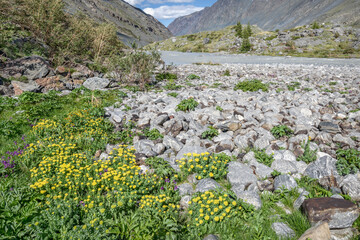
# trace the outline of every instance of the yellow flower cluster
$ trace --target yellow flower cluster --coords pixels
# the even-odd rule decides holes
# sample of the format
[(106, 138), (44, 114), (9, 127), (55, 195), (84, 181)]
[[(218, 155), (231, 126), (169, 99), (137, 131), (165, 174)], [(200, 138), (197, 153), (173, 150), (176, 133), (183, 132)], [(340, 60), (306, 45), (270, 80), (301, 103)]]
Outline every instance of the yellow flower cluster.
[(149, 209), (154, 210), (160, 212), (164, 212), (173, 211), (180, 208), (180, 206), (173, 203), (174, 199), (164, 194), (163, 194), (155, 196), (153, 195), (146, 195), (141, 198), (140, 203), (140, 209)]
[(241, 205), (234, 200), (230, 198), (228, 194), (223, 194), (218, 192), (208, 191), (193, 197), (189, 203), (190, 207), (188, 212), (193, 222), (198, 226), (204, 223), (215, 222), (220, 222), (235, 215), (239, 214), (242, 209)]
[[(137, 200), (142, 196), (150, 193), (161, 182), (155, 174), (151, 175), (141, 175), (139, 166), (136, 163), (134, 149), (123, 146), (111, 153), (109, 159), (105, 161), (101, 160), (96, 160), (84, 150), (84, 141), (96, 141), (87, 138), (101, 138), (105, 132), (100, 126), (102, 120), (91, 118), (87, 112), (82, 111), (71, 114), (64, 126), (50, 121), (40, 121), (33, 129), (35, 135), (41, 133), (40, 140), (35, 144), (30, 146), (23, 155), (24, 161), (40, 159), (39, 163), (31, 169), (31, 177), (33, 181), (30, 187), (46, 195), (49, 203), (57, 199), (70, 200), (79, 203), (83, 203), (84, 209), (100, 208), (104, 197), (108, 201), (111, 196), (114, 202), (107, 207), (110, 209), (122, 206), (123, 201), (131, 202), (135, 205)], [(51, 132), (56, 130), (62, 132), (60, 136), (49, 137), (46, 131), (47, 129)], [(86, 125), (86, 127), (79, 126), (83, 131), (73, 132), (77, 125), (74, 121), (78, 121)], [(55, 127), (62, 128), (54, 130)]]
[(227, 173), (227, 169), (226, 164), (230, 161), (230, 157), (229, 157), (224, 154), (211, 155), (207, 152), (199, 154), (193, 153), (184, 154), (185, 158), (177, 160), (180, 168), (184, 175), (188, 175), (193, 173), (197, 173), (197, 177), (200, 181), (200, 179), (211, 177), (209, 178), (219, 179), (223, 178)]

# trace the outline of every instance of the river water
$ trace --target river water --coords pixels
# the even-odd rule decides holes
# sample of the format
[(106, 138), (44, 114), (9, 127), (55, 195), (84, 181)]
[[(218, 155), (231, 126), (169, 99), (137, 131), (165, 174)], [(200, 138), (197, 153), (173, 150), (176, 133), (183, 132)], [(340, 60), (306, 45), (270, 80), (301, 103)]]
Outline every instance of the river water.
[(295, 64), (318, 65), (341, 66), (360, 66), (360, 59), (344, 59), (322, 58), (312, 58), (280, 56), (275, 57), (271, 56), (261, 56), (241, 54), (210, 53), (187, 53), (181, 52), (161, 51), (162, 60), (163, 59), (167, 65), (177, 65), (197, 63), (205, 63), (232, 64)]

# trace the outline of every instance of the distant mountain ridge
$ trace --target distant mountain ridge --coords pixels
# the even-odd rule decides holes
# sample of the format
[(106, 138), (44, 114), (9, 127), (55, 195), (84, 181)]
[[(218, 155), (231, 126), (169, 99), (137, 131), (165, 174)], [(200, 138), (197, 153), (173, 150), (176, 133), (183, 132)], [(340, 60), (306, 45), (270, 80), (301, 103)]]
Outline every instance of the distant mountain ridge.
[(209, 31), (218, 30), (230, 25), (235, 25), (239, 20), (243, 23), (249, 22), (253, 25), (256, 25), (265, 30), (286, 29), (310, 23), (318, 19), (326, 20), (351, 21), (350, 23), (357, 23), (360, 18), (359, 14), (360, 10), (360, 0), (251, 0), (217, 0), (212, 6), (186, 16), (180, 17), (174, 20), (167, 28), (176, 36), (195, 33), (203, 31)]
[(107, 22), (115, 24), (118, 30), (118, 34), (120, 38), (125, 44), (129, 44), (135, 41), (138, 45), (143, 46), (149, 43), (162, 40), (171, 37), (172, 35), (168, 29), (152, 16), (145, 13), (140, 9), (136, 8), (122, 0), (64, 0), (66, 11), (72, 14), (80, 12), (85, 14), (98, 22)]

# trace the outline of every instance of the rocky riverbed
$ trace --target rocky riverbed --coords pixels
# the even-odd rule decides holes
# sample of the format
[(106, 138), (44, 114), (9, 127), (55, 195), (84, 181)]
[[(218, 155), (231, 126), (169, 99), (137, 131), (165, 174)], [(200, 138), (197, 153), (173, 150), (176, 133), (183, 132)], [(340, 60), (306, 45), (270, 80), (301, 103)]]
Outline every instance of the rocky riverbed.
[[(360, 151), (360, 67), (295, 65), (230, 65), (182, 65), (172, 69), (171, 72), (177, 74), (179, 80), (171, 81), (171, 85), (183, 86), (177, 90), (163, 90), (170, 83), (163, 81), (158, 83), (159, 91), (128, 93), (129, 97), (122, 102), (128, 107), (110, 107), (106, 109), (109, 118), (120, 130), (127, 121), (134, 121), (139, 128), (157, 129), (164, 137), (159, 140), (153, 141), (139, 137), (134, 137), (134, 144), (139, 161), (150, 157), (159, 156), (169, 162), (173, 168), (179, 171), (178, 161), (186, 153), (221, 152), (234, 157), (234, 161), (228, 164), (227, 180), (236, 196), (258, 208), (263, 207), (259, 196), (264, 192), (284, 188), (291, 189), (297, 187), (296, 180), (306, 176), (317, 179), (322, 186), (332, 192), (336, 198), (342, 198), (340, 194), (348, 194), (353, 201), (360, 201), (360, 173), (346, 174), (340, 173), (337, 167), (337, 149), (354, 149)], [(199, 180), (195, 178), (180, 186), (180, 192), (183, 196), (181, 203), (185, 209), (194, 191), (206, 191), (221, 186), (211, 178)], [(331, 218), (338, 218), (330, 224), (330, 229), (349, 228), (359, 214), (355, 204), (349, 211), (335, 210), (331, 213)], [(239, 82), (249, 79), (258, 79), (268, 86), (268, 91), (244, 92), (240, 90), (235, 91), (234, 86)], [(183, 100), (192, 98), (200, 104), (194, 110), (187, 112), (177, 111), (177, 106)], [(274, 157), (271, 165), (260, 164), (252, 149), (265, 149), (265, 153)], [(286, 125), (293, 131), (293, 135), (275, 138), (271, 131), (275, 126)], [(304, 151), (312, 151), (317, 154), (313, 162), (299, 161), (299, 157), (304, 155)], [(209, 127), (214, 127), (219, 134), (211, 139), (204, 139), (203, 134)], [(294, 205), (298, 209), (305, 199), (306, 191), (299, 189), (301, 195)], [(336, 226), (332, 224), (346, 218), (351, 219), (345, 226)], [(285, 226), (275, 227), (283, 235), (292, 231)], [(188, 79), (190, 74), (198, 75), (200, 79)], [(346, 239), (337, 237), (334, 229), (331, 239)], [(283, 175), (272, 177), (274, 170)], [(143, 164), (143, 171), (150, 170)], [(304, 149), (307, 142), (309, 150)], [(197, 184), (193, 191), (193, 184)]]

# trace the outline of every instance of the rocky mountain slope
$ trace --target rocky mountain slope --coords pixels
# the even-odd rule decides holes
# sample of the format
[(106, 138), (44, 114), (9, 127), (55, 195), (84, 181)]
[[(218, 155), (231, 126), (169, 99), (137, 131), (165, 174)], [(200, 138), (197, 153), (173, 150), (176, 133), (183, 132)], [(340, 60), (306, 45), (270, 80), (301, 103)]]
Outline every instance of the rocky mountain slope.
[[(264, 31), (255, 26), (252, 26), (253, 35), (249, 39), (251, 46), (249, 53), (253, 54), (268, 55), (284, 55), (295, 56), (318, 57), (360, 57), (360, 29), (348, 26), (337, 24), (324, 24), (317, 26), (314, 30), (314, 25), (308, 25), (291, 29), (284, 31)], [(237, 53), (241, 52), (243, 39), (235, 36), (234, 26), (230, 26), (217, 31), (206, 31), (198, 33), (174, 37), (158, 42), (146, 46), (147, 49), (154, 49), (166, 51), (197, 52), (222, 52)]]
[(77, 11), (85, 14), (99, 22), (108, 22), (113, 23), (117, 27), (119, 36), (122, 41), (128, 45), (134, 41), (141, 46), (145, 45), (152, 42), (166, 39), (172, 35), (169, 30), (153, 17), (134, 7), (122, 0), (110, 0), (106, 1), (98, 0), (64, 0), (66, 4), (66, 10), (71, 13), (75, 14)]
[(168, 27), (175, 36), (211, 30), (217, 30), (235, 24), (239, 21), (248, 22), (266, 30), (285, 29), (310, 23), (320, 18), (325, 15), (322, 19), (327, 20), (349, 21), (355, 24), (359, 19), (359, 15), (353, 9), (357, 9), (359, 4), (359, 0), (296, 0), (292, 1), (286, 0), (273, 0), (269, 1), (257, 0), (252, 1), (240, 0), (218, 0), (213, 6), (206, 8), (201, 11), (175, 19)]

